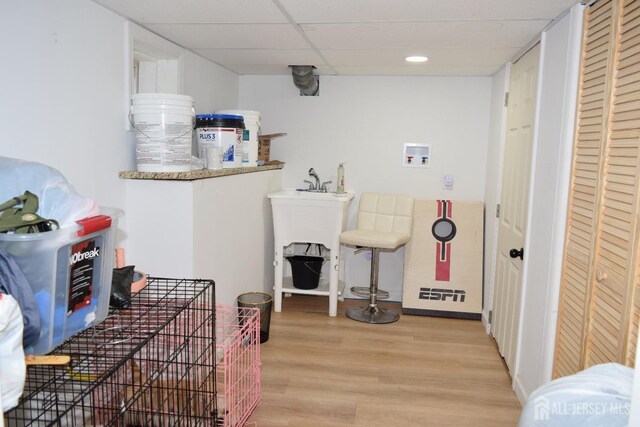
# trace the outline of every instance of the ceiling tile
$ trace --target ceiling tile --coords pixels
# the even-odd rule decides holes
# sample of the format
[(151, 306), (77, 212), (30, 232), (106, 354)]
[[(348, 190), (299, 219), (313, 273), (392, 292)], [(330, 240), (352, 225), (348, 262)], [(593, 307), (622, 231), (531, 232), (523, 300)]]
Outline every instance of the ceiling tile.
[(295, 49), (308, 48), (308, 45), (301, 35), (289, 24), (152, 24), (146, 26), (151, 30), (183, 46), (191, 49), (210, 48), (222, 48), (237, 49), (250, 48)]
[(230, 66), (239, 65), (282, 65), (286, 71), (288, 65), (301, 64), (316, 64), (322, 61), (315, 51), (309, 49), (305, 50), (267, 50), (245, 49), (196, 49), (195, 52), (215, 62)]
[(278, 0), (297, 23), (362, 22), (460, 20), (501, 20), (516, 19), (521, 20), (533, 19), (552, 20), (571, 6), (578, 3), (578, 0), (445, 0), (401, 0), (397, 1), (383, 0), (323, 0), (319, 1), (299, 0)]
[(315, 46), (321, 49), (432, 48), (487, 47), (497, 48), (510, 47), (521, 47), (535, 37), (546, 25), (548, 21), (526, 21), (522, 22), (506, 21), (486, 21), (481, 24), (467, 21), (448, 21), (450, 22), (406, 23), (373, 23), (351, 24), (306, 24), (301, 27)]
[(279, 65), (232, 65), (225, 67), (238, 74), (243, 75), (284, 75), (288, 74), (287, 69)]
[[(322, 50), (321, 52), (333, 67), (352, 66), (366, 66), (401, 67), (409, 73), (414, 69), (421, 69), (440, 68), (444, 66), (499, 66), (509, 61), (518, 52), (519, 48), (480, 49), (476, 48), (459, 48), (455, 49), (430, 49), (417, 52), (409, 50), (383, 49), (333, 50)], [(410, 54), (423, 54), (430, 59), (424, 63), (408, 63), (403, 59)]]
[(338, 66), (334, 67), (339, 75), (370, 76), (490, 76), (498, 70), (501, 66), (448, 66), (425, 68), (409, 68), (398, 66)]
[(322, 65), (322, 60), (315, 51), (309, 49), (305, 50), (267, 50), (245, 49), (196, 49), (195, 52), (208, 59), (216, 63), (221, 64), (226, 68), (239, 74), (275, 74), (282, 75), (291, 73), (288, 65), (301, 64), (315, 65), (318, 67), (317, 74), (333, 74)]
[[(318, 74), (375, 75), (490, 75), (536, 37), (550, 22), (579, 0), (293, 0), (93, 0), (154, 32), (239, 74), (289, 74), (288, 64), (300, 63), (316, 65)], [(402, 59), (409, 54), (424, 54), (431, 59), (425, 65), (408, 64)]]
[[(231, 65), (226, 68), (240, 75), (290, 75), (291, 71), (288, 67), (280, 65)], [(325, 75), (336, 74), (329, 70), (327, 68), (325, 73), (325, 67), (321, 66), (316, 71), (321, 75)]]
[(284, 23), (289, 22), (271, 0), (137, 0), (93, 0), (96, 2), (138, 23)]

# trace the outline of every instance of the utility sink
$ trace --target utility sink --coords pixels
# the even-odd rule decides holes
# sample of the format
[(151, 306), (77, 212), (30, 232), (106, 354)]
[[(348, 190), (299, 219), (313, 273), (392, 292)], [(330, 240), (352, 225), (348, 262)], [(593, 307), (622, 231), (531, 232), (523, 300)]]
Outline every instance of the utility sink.
[(348, 192), (341, 194), (330, 192), (322, 192), (303, 189), (285, 189), (274, 193), (269, 194), (268, 197), (272, 199), (292, 199), (299, 200), (301, 199), (310, 200), (349, 201), (354, 198), (355, 194), (351, 192)]
[(293, 189), (286, 189), (267, 195), (271, 200), (274, 225), (274, 235), (276, 242), (285, 246), (295, 242), (321, 243), (328, 248), (334, 247), (346, 225), (349, 205), (355, 194), (351, 192), (343, 194), (300, 191)]
[[(335, 316), (337, 311), (339, 251), (340, 246), (339, 237), (346, 227), (349, 205), (355, 196), (353, 192), (343, 194), (302, 191), (291, 189), (285, 189), (267, 195), (271, 200), (274, 228), (275, 268), (274, 311), (281, 312), (282, 292), (301, 293), (308, 293), (329, 296), (329, 316)], [(291, 287), (283, 288), (283, 267), (284, 259), (283, 254), (284, 248), (293, 243), (320, 243), (330, 250), (330, 268), (329, 291), (304, 291)]]

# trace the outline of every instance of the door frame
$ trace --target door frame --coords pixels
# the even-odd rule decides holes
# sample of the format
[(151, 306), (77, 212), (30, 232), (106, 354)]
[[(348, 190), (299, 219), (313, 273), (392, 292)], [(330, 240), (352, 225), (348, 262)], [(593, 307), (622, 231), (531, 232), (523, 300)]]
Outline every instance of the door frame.
[[(484, 297), (484, 304), (482, 314), (482, 320), (486, 333), (491, 336), (492, 320), (489, 313), (493, 311), (497, 257), (497, 251), (499, 219), (496, 214), (497, 206), (500, 202), (502, 187), (503, 165), (507, 123), (507, 108), (504, 100), (507, 95), (510, 76), (511, 62), (508, 62), (497, 72), (492, 77), (492, 85), (499, 85), (496, 89), (492, 89), (491, 109), (490, 113), (491, 117), (496, 116), (495, 124), (491, 120), (490, 127), (490, 141), (487, 159), (487, 171), (485, 179), (486, 184), (493, 183), (492, 191), (488, 191), (488, 185), (485, 189), (485, 247), (484, 280), (485, 284)], [(497, 140), (497, 144), (492, 149), (491, 140)], [(494, 163), (490, 156), (497, 156), (497, 161)], [(496, 174), (491, 174), (492, 166), (495, 166)], [(504, 75), (500, 77), (500, 73), (504, 70)]]
[[(543, 329), (540, 355), (541, 367), (538, 373), (541, 385), (551, 379), (555, 349), (555, 333), (557, 322), (557, 311), (559, 294), (566, 221), (566, 210), (571, 164), (577, 95), (577, 87), (581, 47), (583, 6), (577, 4), (566, 13), (569, 17), (569, 38), (567, 48), (568, 63), (564, 73), (563, 114), (559, 140), (560, 157), (556, 174), (554, 208), (553, 240), (550, 244), (551, 250), (544, 260), (534, 264), (544, 264), (549, 267), (547, 282), (543, 284), (545, 296)], [(489, 191), (485, 190), (485, 200), (487, 204), (487, 218), (492, 218), (496, 223), (493, 229), (495, 235), (485, 234), (485, 257), (490, 261), (485, 263), (485, 306), (483, 310), (483, 321), (488, 334), (492, 326), (488, 321), (488, 312), (494, 309), (493, 305), (495, 282), (495, 267), (497, 256), (497, 220), (495, 216), (495, 206), (490, 205)], [(523, 264), (522, 292), (513, 383), (513, 388), (523, 404), (532, 390), (528, 390), (519, 383), (518, 377), (522, 370), (531, 368), (521, 365), (525, 311), (529, 281), (529, 261), (526, 255)], [(531, 254), (529, 244), (532, 240), (531, 223), (533, 216), (539, 214), (541, 207), (536, 208), (532, 201), (536, 179), (536, 173), (549, 173), (545, 165), (538, 165), (535, 161), (538, 155), (540, 116), (541, 103), (538, 99), (532, 151), (532, 166), (531, 170), (527, 227), (525, 238), (525, 254)], [(562, 15), (556, 19), (550, 27), (544, 30), (540, 38), (541, 44), (538, 83), (538, 97), (545, 88), (545, 54), (546, 32), (566, 16)], [(498, 110), (494, 108), (491, 113), (502, 113), (499, 147), (500, 162), (497, 172), (497, 195), (501, 195), (502, 161), (504, 146), (504, 134), (506, 127), (506, 109)], [(505, 65), (507, 71), (503, 87), (508, 87), (510, 63)], [(532, 40), (531, 46), (537, 42)], [(493, 84), (496, 84), (495, 74)]]
[[(525, 254), (522, 265), (522, 272), (518, 318), (518, 327), (515, 348), (516, 351), (512, 376), (514, 390), (523, 404), (526, 400), (525, 396), (520, 396), (517, 391), (518, 387), (518, 374), (521, 368), (522, 334), (524, 323), (524, 309), (527, 302), (527, 293), (529, 282), (529, 273), (531, 254), (532, 219), (536, 213), (534, 199), (536, 179), (537, 173), (541, 172), (538, 168), (538, 159), (540, 124), (541, 101), (544, 82), (543, 76), (544, 72), (546, 47), (544, 32), (531, 47), (539, 43), (538, 71), (536, 91), (536, 105), (534, 115), (531, 154), (531, 159), (528, 196), (527, 201), (527, 216), (525, 236), (523, 245)], [(546, 312), (544, 318), (547, 319), (550, 314), (549, 307), (545, 307)]]
[[(536, 172), (540, 109), (540, 97), (541, 93), (544, 46), (541, 37), (536, 37), (509, 65), (509, 78), (504, 81), (509, 93), (511, 93), (511, 79), (512, 69), (515, 64), (532, 50), (538, 47), (535, 105), (532, 122), (530, 165), (527, 194), (526, 219), (522, 245), (525, 253), (522, 262), (520, 284), (520, 296), (515, 316), (519, 320), (513, 345), (515, 351), (514, 362), (509, 371), (514, 385), (518, 369), (521, 346), (520, 341), (522, 326), (522, 317), (525, 300), (525, 292), (529, 261), (529, 242), (531, 234), (531, 220), (533, 212), (533, 186)], [(500, 189), (498, 202), (502, 205), (502, 186), (504, 174), (504, 152), (506, 148), (506, 136), (509, 119), (508, 108), (504, 112), (504, 124), (501, 149), (500, 180), (499, 185)], [(493, 260), (492, 270), (494, 274), (491, 305), (493, 311), (495, 307), (496, 268), (499, 245), (499, 224), (500, 218), (495, 217), (496, 225), (494, 239), (495, 243), (492, 256)], [(495, 341), (494, 328), (493, 322), (490, 326), (491, 336)]]
[[(563, 22), (558, 33), (552, 26), (541, 34), (541, 48), (538, 110), (534, 143), (535, 157), (532, 166), (527, 239), (529, 258), (526, 263), (523, 280), (514, 383), (514, 389), (520, 401), (524, 403), (535, 389), (551, 380), (555, 350), (557, 316), (566, 229), (566, 221), (575, 127), (582, 38), (583, 6), (575, 5), (567, 14), (557, 19), (556, 23)], [(564, 67), (553, 57), (563, 50), (565, 62)], [(550, 104), (558, 107), (557, 115), (550, 119), (549, 115), (553, 108)], [(535, 341), (541, 343), (535, 348), (528, 344)], [(563, 49), (557, 49), (560, 40), (565, 44)], [(548, 37), (555, 37), (555, 43), (550, 43)], [(553, 206), (552, 214), (548, 213), (549, 206)], [(547, 229), (546, 233), (535, 232)], [(556, 88), (561, 84), (562, 92)]]

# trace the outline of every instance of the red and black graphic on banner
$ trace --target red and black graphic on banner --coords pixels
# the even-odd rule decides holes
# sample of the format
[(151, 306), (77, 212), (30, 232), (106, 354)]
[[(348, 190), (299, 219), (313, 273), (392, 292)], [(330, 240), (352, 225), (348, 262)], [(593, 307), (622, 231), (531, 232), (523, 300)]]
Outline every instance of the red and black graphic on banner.
[(95, 239), (90, 239), (78, 243), (72, 246), (70, 261), (70, 280), (68, 296), (69, 299), (68, 304), (67, 315), (71, 315), (74, 312), (91, 304), (94, 272), (94, 263), (96, 259), (100, 254), (100, 248), (95, 245)]
[(434, 223), (432, 227), (432, 233), (437, 242), (436, 245), (435, 280), (448, 282), (450, 279), (451, 253), (451, 241), (455, 236), (456, 232), (456, 228), (455, 224), (452, 220), (452, 202), (449, 200), (437, 200), (437, 214), (438, 218)]

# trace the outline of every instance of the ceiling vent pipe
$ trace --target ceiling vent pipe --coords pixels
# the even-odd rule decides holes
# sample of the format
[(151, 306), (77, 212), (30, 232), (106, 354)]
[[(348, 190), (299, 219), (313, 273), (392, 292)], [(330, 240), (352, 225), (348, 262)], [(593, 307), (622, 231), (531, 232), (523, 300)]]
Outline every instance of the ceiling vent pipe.
[(292, 70), (292, 75), (295, 86), (300, 89), (300, 96), (319, 96), (319, 76), (313, 74), (313, 70), (317, 67), (310, 65), (291, 65), (289, 66)]

